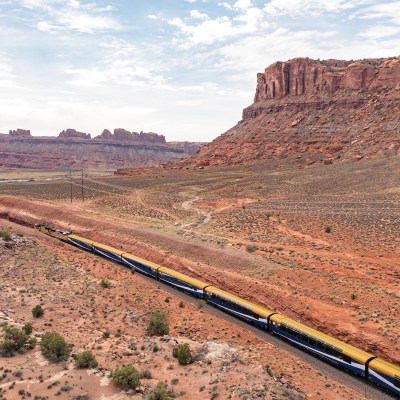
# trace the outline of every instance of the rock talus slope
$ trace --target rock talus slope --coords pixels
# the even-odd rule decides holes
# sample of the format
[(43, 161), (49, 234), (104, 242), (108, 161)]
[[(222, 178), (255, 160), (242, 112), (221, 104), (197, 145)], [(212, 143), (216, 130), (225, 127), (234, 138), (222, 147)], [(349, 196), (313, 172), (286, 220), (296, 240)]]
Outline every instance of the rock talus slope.
[(356, 61), (342, 61), (332, 60), (322, 61), (305, 58), (292, 59), (286, 62), (276, 62), (257, 75), (257, 84), (254, 103), (243, 110), (242, 120), (235, 126), (209, 144), (205, 146), (193, 157), (180, 163), (181, 166), (198, 166), (232, 164), (239, 164), (264, 159), (285, 159), (300, 166), (321, 162), (327, 164), (342, 160), (359, 160), (363, 158), (372, 158), (382, 154), (393, 155), (400, 155), (400, 57), (387, 59), (368, 59)]

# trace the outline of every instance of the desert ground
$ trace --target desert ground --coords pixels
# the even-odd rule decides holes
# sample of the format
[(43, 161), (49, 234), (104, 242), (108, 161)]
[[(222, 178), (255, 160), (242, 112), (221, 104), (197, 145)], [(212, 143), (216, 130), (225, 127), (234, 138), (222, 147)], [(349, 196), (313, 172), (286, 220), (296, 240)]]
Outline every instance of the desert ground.
[[(14, 233), (16, 243), (13, 249), (1, 248), (1, 308), (7, 323), (22, 324), (32, 320), (31, 307), (40, 301), (47, 311), (44, 318), (33, 322), (36, 335), (50, 329), (60, 331), (78, 349), (92, 349), (102, 367), (90, 375), (67, 365), (44, 365), (37, 348), (12, 359), (0, 359), (6, 369), (29, 368), (11, 390), (7, 389), (15, 377), (9, 372), (1, 384), (7, 399), (20, 398), (17, 388), (29, 389), (34, 395), (51, 396), (48, 385), (55, 375), (62, 385), (66, 379), (75, 391), (61, 393), (59, 398), (72, 398), (85, 391), (93, 398), (125, 398), (109, 381), (109, 370), (128, 362), (151, 372), (152, 379), (142, 381), (140, 399), (158, 381), (167, 382), (183, 399), (226, 398), (238, 399), (267, 398), (353, 399), (372, 398), (365, 392), (351, 389), (343, 382), (326, 377), (310, 365), (264, 341), (234, 324), (208, 314), (196, 304), (186, 303), (179, 308), (179, 298), (112, 264), (40, 234), (19, 224), (47, 223), (123, 249), (213, 284), (273, 309), (395, 363), (400, 359), (399, 329), (400, 297), (399, 283), (400, 234), (400, 159), (382, 158), (354, 163), (284, 169), (273, 163), (208, 169), (144, 169), (129, 177), (109, 176), (101, 178), (85, 173), (83, 202), (79, 176), (72, 181), (73, 202), (70, 202), (71, 184), (68, 179), (40, 180), (29, 182), (0, 183), (0, 214), (4, 219), (0, 227)], [(236, 354), (234, 359), (201, 360), (183, 368), (170, 356), (174, 342), (188, 342), (194, 350), (209, 342), (227, 345)], [(145, 336), (145, 323), (149, 308), (167, 309), (170, 321), (170, 337), (164, 341)], [(101, 288), (99, 282), (106, 277), (112, 284), (110, 289)], [(108, 329), (111, 333), (110, 339), (102, 339), (102, 333)]]

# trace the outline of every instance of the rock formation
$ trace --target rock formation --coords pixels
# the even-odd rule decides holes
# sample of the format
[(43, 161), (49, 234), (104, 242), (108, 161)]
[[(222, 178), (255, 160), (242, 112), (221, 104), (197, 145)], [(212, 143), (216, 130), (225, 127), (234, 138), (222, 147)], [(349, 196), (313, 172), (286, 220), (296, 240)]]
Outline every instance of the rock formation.
[(91, 135), (86, 133), (77, 131), (74, 129), (69, 128), (69, 129), (64, 130), (57, 136), (60, 138), (65, 138), (67, 139), (74, 138), (91, 139)]
[(204, 143), (197, 143), (177, 142), (167, 143), (164, 136), (153, 133), (138, 133), (117, 129), (114, 134), (105, 129), (102, 134), (93, 139), (89, 134), (72, 129), (68, 129), (61, 132), (58, 137), (34, 137), (30, 135), (30, 131), (19, 130), (11, 131), (9, 135), (0, 135), (0, 168), (34, 168), (43, 169), (66, 168), (97, 168), (110, 169), (145, 166), (150, 166), (184, 158), (193, 155)]
[(263, 159), (279, 159), (294, 163), (300, 166), (321, 162), (327, 164), (341, 160), (359, 160), (363, 158), (400, 154), (400, 57), (387, 59), (368, 59), (356, 61), (314, 60), (307, 58), (298, 58), (284, 62), (277, 62), (266, 68), (264, 73), (257, 74), (257, 83), (254, 103), (243, 111), (242, 120), (235, 126), (209, 144), (205, 146), (193, 157), (180, 163), (180, 167), (228, 164), (240, 164)]
[(102, 133), (95, 138), (98, 139), (115, 140), (120, 142), (123, 141), (136, 142), (147, 143), (151, 143), (166, 144), (166, 140), (164, 135), (160, 135), (152, 132), (146, 133), (142, 131), (139, 133), (135, 132), (131, 132), (125, 129), (121, 128), (116, 128), (113, 135), (108, 129), (104, 129)]
[(31, 133), (30, 130), (20, 129), (19, 128), (16, 130), (9, 130), (9, 135), (12, 137), (31, 137)]

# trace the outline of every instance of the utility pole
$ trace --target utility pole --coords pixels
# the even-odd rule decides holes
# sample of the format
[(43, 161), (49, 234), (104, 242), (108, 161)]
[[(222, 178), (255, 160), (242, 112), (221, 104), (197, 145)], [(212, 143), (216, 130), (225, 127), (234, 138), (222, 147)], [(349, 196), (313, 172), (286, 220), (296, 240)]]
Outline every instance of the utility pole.
[(71, 191), (73, 190), (72, 185), (72, 171), (70, 168), (70, 202), (72, 203), (73, 192)]
[(84, 180), (83, 175), (83, 168), (81, 171), (82, 175), (81, 176), (81, 186), (82, 198), (83, 203), (84, 201), (84, 191), (83, 178)]

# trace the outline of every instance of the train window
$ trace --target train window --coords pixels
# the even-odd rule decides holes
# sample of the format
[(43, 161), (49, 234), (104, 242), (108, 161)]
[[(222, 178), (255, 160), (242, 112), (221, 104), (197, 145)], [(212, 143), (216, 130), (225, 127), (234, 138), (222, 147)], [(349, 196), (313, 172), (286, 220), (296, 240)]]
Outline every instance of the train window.
[(316, 346), (316, 340), (315, 339), (310, 337), (308, 341), (310, 345), (315, 346)]
[(327, 354), (332, 355), (333, 353), (333, 349), (331, 347), (327, 346), (326, 345), (325, 351)]
[(394, 386), (398, 388), (400, 388), (400, 376), (395, 376), (394, 379)]
[(294, 335), (294, 331), (290, 328), (287, 329), (288, 334), (293, 336)]
[(325, 351), (325, 347), (324, 343), (323, 343), (319, 341), (317, 341), (317, 348), (323, 351)]
[(286, 332), (286, 330), (287, 330), (285, 325), (282, 325), (281, 324), (280, 329), (282, 332)]
[(304, 334), (301, 335), (301, 340), (307, 343), (308, 343), (308, 336)]

